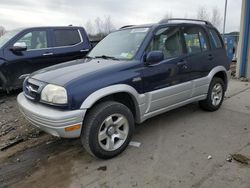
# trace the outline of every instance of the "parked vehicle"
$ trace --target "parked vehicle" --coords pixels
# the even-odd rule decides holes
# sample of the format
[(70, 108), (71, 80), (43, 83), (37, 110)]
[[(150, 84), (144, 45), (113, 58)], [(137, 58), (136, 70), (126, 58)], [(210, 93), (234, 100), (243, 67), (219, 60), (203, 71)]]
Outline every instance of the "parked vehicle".
[(92, 46), (84, 29), (85, 28), (79, 27), (68, 26), (70, 27), (40, 27), (21, 29), (10, 31), (0, 38), (0, 89), (9, 90), (18, 88), (22, 87), (23, 80), (26, 76), (35, 71), (49, 66), (64, 62), (81, 58), (85, 56), (92, 47)]
[(107, 159), (120, 154), (128, 145), (132, 137), (135, 123), (141, 123), (149, 118), (192, 102), (199, 101), (201, 108), (210, 111), (215, 111), (219, 109), (223, 101), (224, 95), (228, 85), (229, 76), (228, 72), (230, 63), (228, 60), (221, 36), (211, 24), (205, 21), (172, 19), (163, 21), (157, 24), (125, 27), (109, 35), (96, 45), (85, 59), (75, 61), (47, 68), (30, 75), (24, 82), (24, 92), (18, 95), (17, 99), (21, 111), (28, 120), (41, 129), (55, 136), (70, 138), (81, 137), (83, 145), (88, 152), (97, 157)]

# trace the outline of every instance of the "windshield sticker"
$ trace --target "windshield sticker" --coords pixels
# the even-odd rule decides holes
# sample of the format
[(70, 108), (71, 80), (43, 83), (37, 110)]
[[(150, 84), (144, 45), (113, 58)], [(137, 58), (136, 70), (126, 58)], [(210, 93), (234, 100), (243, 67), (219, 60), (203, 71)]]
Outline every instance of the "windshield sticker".
[(122, 54), (119, 56), (124, 57), (126, 58), (128, 55), (128, 53), (121, 53)]
[(133, 57), (133, 54), (129, 53), (121, 53), (121, 55), (119, 56), (130, 59), (131, 58)]
[(148, 28), (138, 28), (136, 29), (132, 29), (130, 33), (144, 33), (148, 31), (150, 29)]

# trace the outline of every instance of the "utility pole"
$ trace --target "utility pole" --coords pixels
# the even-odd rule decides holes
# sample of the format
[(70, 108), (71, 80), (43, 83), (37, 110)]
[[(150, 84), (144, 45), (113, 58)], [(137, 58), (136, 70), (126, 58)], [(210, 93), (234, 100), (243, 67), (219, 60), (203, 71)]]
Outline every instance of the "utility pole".
[(227, 10), (227, 0), (225, 0), (225, 6), (224, 13), (224, 17), (223, 30), (223, 37), (225, 33), (226, 20)]

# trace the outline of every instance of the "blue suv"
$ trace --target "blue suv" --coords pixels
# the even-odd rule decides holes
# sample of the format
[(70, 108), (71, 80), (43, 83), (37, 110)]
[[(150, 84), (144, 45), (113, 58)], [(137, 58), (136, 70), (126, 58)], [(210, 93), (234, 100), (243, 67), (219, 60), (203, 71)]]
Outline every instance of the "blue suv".
[(69, 138), (80, 137), (84, 147), (90, 154), (103, 159), (111, 158), (121, 153), (128, 145), (132, 137), (135, 123), (141, 123), (149, 118), (187, 104), (198, 101), (202, 109), (209, 111), (215, 111), (220, 108), (228, 85), (230, 64), (219, 32), (208, 22), (198, 20), (173, 19), (164, 20), (159, 23), (150, 25), (126, 26), (110, 34), (93, 48), (86, 58), (69, 62), (43, 69), (32, 74), (23, 83), (23, 93), (19, 94), (17, 99), (21, 111), (30, 122), (41, 129), (55, 136)]

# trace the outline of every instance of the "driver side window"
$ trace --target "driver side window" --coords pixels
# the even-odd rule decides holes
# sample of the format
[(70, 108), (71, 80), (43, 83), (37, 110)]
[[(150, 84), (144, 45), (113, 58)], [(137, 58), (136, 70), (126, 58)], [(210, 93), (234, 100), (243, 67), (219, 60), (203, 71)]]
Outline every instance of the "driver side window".
[(164, 55), (164, 59), (167, 59), (178, 56), (182, 54), (182, 47), (180, 39), (180, 33), (178, 28), (174, 27), (166, 27), (168, 28), (163, 28), (158, 30), (155, 35), (151, 42), (146, 51), (148, 52), (153, 51), (162, 51)]
[(39, 49), (43, 49), (48, 47), (47, 42), (47, 32), (45, 31), (33, 31), (26, 34), (17, 41), (14, 45), (15, 46), (21, 45), (23, 46), (27, 46), (27, 50)]

